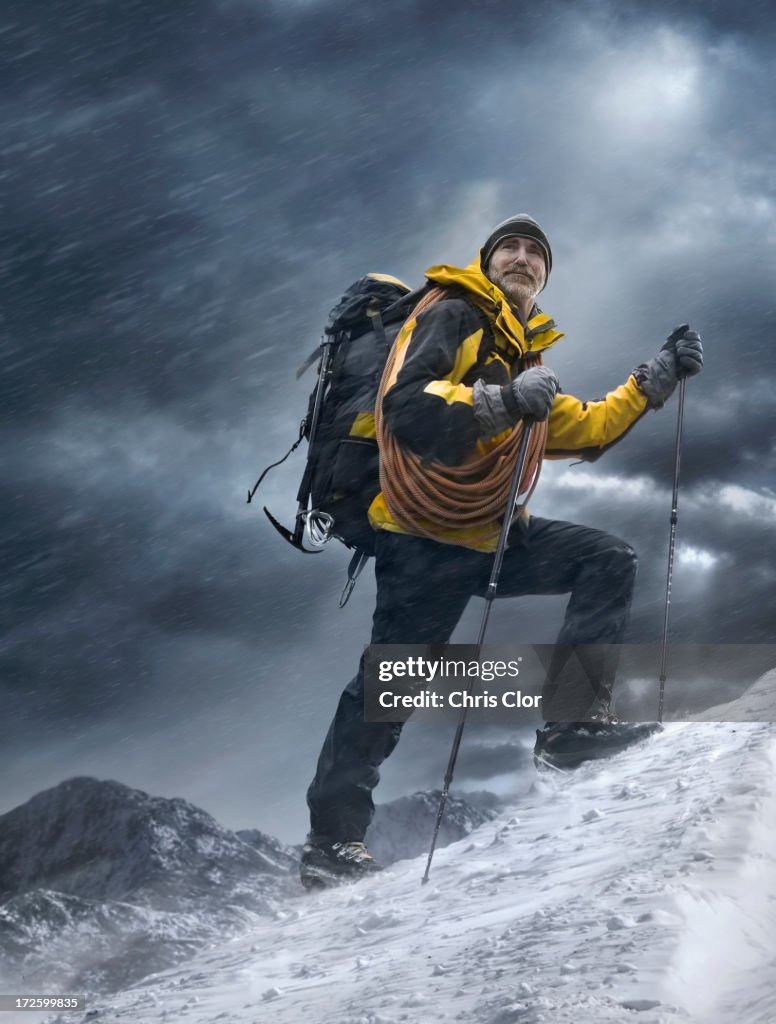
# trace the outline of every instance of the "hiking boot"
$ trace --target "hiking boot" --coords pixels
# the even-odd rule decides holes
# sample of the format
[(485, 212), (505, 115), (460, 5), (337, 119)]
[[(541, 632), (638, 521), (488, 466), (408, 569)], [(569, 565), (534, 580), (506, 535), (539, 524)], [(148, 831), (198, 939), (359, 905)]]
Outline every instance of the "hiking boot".
[(348, 842), (334, 841), (310, 833), (303, 848), (300, 867), (300, 879), (304, 888), (309, 889), (330, 887), (346, 881), (354, 881), (382, 870), (371, 855), (363, 842), (355, 841)]
[(536, 741), (533, 752), (535, 767), (573, 768), (589, 760), (595, 760), (611, 756), (661, 730), (662, 726), (657, 723), (623, 723), (612, 714), (601, 712), (585, 721), (567, 723), (547, 722), (544, 729), (536, 731)]

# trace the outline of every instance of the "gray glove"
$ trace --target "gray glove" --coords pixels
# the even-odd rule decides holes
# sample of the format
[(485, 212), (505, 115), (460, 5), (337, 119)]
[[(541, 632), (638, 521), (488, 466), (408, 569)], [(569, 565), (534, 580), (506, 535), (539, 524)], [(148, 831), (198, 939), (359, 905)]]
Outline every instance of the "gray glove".
[(537, 420), (547, 419), (559, 385), (555, 372), (544, 366), (538, 366), (522, 372), (509, 385), (485, 384), (481, 379), (475, 382), (473, 388), (473, 403), (475, 416), (480, 426), (482, 437), (490, 437), (509, 429), (519, 420), (529, 416)]
[(674, 339), (674, 332), (663, 347), (669, 346), (673, 338), (679, 378), (694, 376), (700, 372), (703, 367), (703, 348), (701, 338), (698, 332), (686, 329), (679, 337)]
[(502, 396), (507, 410), (513, 413), (514, 421), (529, 417), (537, 421), (547, 420), (559, 386), (558, 378), (552, 370), (545, 366), (535, 366), (521, 373), (507, 386), (502, 389)]
[(633, 373), (640, 390), (647, 396), (649, 407), (653, 409), (661, 408), (673, 392), (679, 379), (699, 373), (703, 365), (703, 350), (700, 335), (696, 332), (688, 329), (688, 325), (683, 325), (673, 331), (655, 358), (637, 367)]

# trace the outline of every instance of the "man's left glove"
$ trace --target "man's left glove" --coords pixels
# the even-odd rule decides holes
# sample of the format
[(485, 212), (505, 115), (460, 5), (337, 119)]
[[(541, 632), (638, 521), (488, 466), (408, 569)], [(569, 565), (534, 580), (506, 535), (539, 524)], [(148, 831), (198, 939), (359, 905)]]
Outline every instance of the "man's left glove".
[(649, 407), (653, 409), (661, 408), (673, 392), (679, 379), (683, 377), (693, 376), (700, 372), (703, 366), (703, 349), (700, 334), (687, 328), (677, 328), (669, 337), (655, 358), (637, 367), (633, 373), (640, 390), (647, 396)]

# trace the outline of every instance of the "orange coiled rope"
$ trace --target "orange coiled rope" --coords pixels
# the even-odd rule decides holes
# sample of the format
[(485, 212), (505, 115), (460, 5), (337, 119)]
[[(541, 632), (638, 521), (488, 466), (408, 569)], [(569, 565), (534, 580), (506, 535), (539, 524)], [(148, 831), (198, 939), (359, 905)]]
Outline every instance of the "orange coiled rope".
[[(382, 400), (396, 360), (397, 347), (394, 343), (385, 367), (378, 392), (375, 413), (376, 432), (380, 454), (380, 483), (388, 509), (398, 526), (413, 534), (439, 540), (438, 528), (459, 528), (483, 532), (477, 540), (497, 542), (500, 521), (505, 514), (513, 474), (523, 432), (523, 423), (519, 422), (507, 438), (487, 453), (461, 466), (448, 466), (436, 461), (424, 464), (418, 455), (401, 447), (387, 428), (382, 413)], [(527, 503), (538, 482), (547, 438), (547, 421), (536, 423), (531, 435), (525, 468), (518, 493), (526, 495), (523, 506)], [(408, 319), (412, 320), (447, 294), (446, 288), (438, 287), (431, 290), (417, 305)], [(542, 363), (541, 354), (528, 354), (524, 359), (526, 367)]]

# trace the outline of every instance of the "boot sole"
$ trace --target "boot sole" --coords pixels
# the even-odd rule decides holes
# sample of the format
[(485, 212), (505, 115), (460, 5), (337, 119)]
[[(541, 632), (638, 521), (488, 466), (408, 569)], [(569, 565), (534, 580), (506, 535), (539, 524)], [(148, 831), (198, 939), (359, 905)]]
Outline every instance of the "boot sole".
[(639, 729), (630, 733), (627, 741), (619, 743), (600, 744), (601, 735), (588, 737), (591, 742), (569, 750), (552, 752), (546, 751), (534, 751), (534, 762), (537, 769), (549, 768), (566, 769), (577, 767), (587, 761), (600, 760), (613, 756), (661, 731), (663, 727), (658, 723), (642, 723)]
[(366, 872), (358, 873), (339, 873), (317, 865), (303, 865), (300, 870), (300, 881), (303, 888), (308, 891), (314, 891), (337, 887), (344, 884), (351, 884), (379, 873), (383, 869), (375, 867)]

